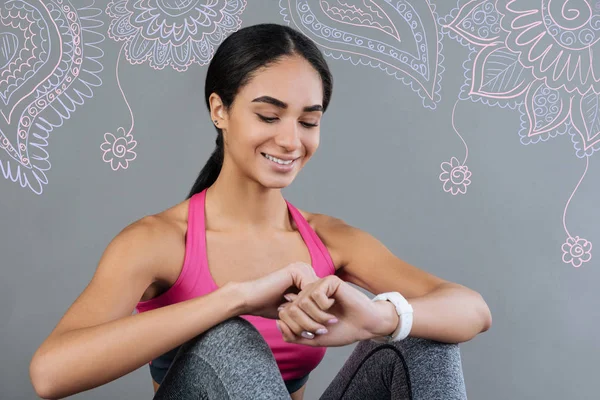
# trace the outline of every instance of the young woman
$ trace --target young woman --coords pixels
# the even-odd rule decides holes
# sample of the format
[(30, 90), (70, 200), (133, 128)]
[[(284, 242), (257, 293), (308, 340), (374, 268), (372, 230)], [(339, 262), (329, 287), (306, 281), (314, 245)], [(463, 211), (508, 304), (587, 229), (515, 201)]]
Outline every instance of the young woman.
[[(155, 215), (147, 216), (127, 227), (113, 239), (102, 256), (92, 280), (33, 356), (29, 373), (37, 394), (44, 398), (63, 397), (106, 384), (149, 363), (157, 399), (261, 399), (302, 398), (309, 373), (320, 363), (327, 347), (361, 342), (322, 397), (334, 399), (396, 398), (443, 399), (466, 398), (457, 343), (463, 342), (490, 328), (492, 316), (483, 298), (473, 290), (438, 278), (400, 260), (372, 236), (333, 217), (299, 210), (284, 199), (280, 190), (289, 185), (319, 147), (319, 124), (332, 96), (332, 77), (321, 52), (307, 37), (284, 25), (262, 24), (241, 29), (221, 43), (207, 71), (205, 99), (217, 132), (216, 147), (185, 201)], [(353, 283), (384, 298), (373, 301), (346, 282)]]

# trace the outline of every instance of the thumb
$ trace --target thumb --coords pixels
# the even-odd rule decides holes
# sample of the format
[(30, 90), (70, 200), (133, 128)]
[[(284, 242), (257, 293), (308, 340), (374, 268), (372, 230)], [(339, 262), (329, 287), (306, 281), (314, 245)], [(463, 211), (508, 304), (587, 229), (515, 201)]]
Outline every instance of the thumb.
[[(326, 289), (319, 288), (312, 293), (312, 298), (317, 305), (321, 310), (325, 311), (331, 308), (335, 303), (335, 299), (327, 297), (325, 293)], [(299, 295), (292, 293), (288, 293), (283, 296), (289, 302), (293, 302)]]
[(297, 263), (290, 264), (289, 267), (291, 271), (292, 282), (297, 288), (301, 290), (309, 284), (319, 280), (319, 279), (311, 265), (301, 262), (295, 262)]
[(336, 275), (329, 275), (322, 279), (322, 284), (320, 292), (328, 298), (335, 297), (336, 293), (337, 293), (341, 286), (346, 283)]

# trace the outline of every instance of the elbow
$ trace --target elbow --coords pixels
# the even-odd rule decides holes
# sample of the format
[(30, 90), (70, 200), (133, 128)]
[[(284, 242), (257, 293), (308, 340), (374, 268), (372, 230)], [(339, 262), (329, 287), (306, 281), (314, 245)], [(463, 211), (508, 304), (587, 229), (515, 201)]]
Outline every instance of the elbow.
[(52, 399), (57, 397), (51, 384), (51, 380), (48, 373), (41, 356), (36, 353), (31, 360), (29, 367), (29, 372), (30, 380), (37, 395), (38, 396), (43, 399)]
[(486, 332), (487, 331), (491, 328), (492, 324), (492, 315), (490, 310), (487, 304), (481, 295), (479, 295), (480, 298), (479, 313), (482, 323), (482, 327), (480, 333)]

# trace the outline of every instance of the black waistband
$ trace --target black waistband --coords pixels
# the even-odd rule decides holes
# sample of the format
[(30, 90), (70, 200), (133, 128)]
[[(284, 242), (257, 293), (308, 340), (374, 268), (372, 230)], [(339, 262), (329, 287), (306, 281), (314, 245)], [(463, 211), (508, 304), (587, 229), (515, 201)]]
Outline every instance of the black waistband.
[(301, 378), (293, 379), (285, 381), (286, 386), (290, 394), (295, 392), (301, 388), (307, 381), (309, 377), (309, 373)]

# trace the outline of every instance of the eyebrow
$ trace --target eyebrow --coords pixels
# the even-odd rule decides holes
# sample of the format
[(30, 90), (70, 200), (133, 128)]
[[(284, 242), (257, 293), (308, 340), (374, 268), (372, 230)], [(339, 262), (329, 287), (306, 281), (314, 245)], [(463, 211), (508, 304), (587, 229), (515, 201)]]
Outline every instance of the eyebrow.
[[(284, 109), (288, 109), (288, 104), (282, 101), (269, 96), (261, 96), (251, 101), (255, 102), (271, 104), (279, 108)], [(312, 112), (319, 111), (323, 112), (323, 106), (318, 104), (316, 105), (308, 106), (303, 109), (304, 112)]]

